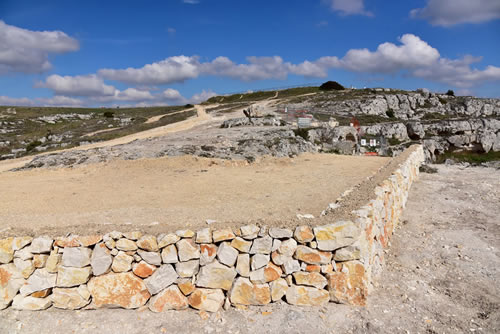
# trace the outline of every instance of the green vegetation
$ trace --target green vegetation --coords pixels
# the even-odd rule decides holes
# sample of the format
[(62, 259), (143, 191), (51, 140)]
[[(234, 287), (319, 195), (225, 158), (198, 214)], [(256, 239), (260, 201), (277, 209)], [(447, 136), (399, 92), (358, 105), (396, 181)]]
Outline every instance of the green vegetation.
[(453, 90), (448, 90), (446, 93), (446, 95), (451, 96), (455, 96), (455, 94)]
[(296, 88), (287, 89), (279, 91), (278, 92), (278, 98), (283, 98), (299, 96), (301, 95), (315, 93), (319, 93), (320, 91), (319, 87), (300, 87)]
[(320, 86), (319, 89), (323, 91), (339, 90), (343, 90), (345, 89), (342, 85), (335, 81), (327, 81)]
[(114, 112), (109, 111), (105, 111), (103, 114), (104, 117), (109, 118), (113, 118), (114, 116)]
[(274, 91), (260, 91), (258, 92), (242, 94), (235, 94), (227, 96), (217, 96), (209, 98), (206, 102), (207, 104), (222, 103), (246, 102), (251, 101), (258, 101), (274, 97), (277, 93)]
[(305, 140), (308, 140), (309, 137), (308, 132), (311, 129), (309, 128), (298, 128), (300, 129), (295, 129), (293, 130), (296, 136), (300, 136), (301, 137)]
[(401, 144), (401, 141), (399, 139), (392, 137), (393, 138), (388, 138), (388, 142), (390, 145), (391, 146), (395, 146)]
[(500, 161), (500, 152), (495, 152), (491, 151), (487, 153), (467, 151), (449, 151), (436, 157), (436, 163), (444, 163), (448, 159), (452, 159), (459, 162), (467, 162), (473, 164), (480, 164), (485, 162), (494, 161)]
[(390, 118), (395, 118), (395, 114), (393, 109), (389, 108), (388, 109), (386, 112), (386, 115)]

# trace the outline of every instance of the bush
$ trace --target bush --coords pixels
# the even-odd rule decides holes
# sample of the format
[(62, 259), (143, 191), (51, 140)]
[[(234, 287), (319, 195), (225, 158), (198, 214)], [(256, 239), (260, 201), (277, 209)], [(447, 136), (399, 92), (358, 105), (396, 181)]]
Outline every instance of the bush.
[(447, 96), (455, 96), (455, 94), (453, 90), (448, 90), (446, 93)]
[(386, 115), (390, 118), (395, 118), (395, 116), (394, 109), (393, 111), (390, 107), (386, 112)]
[(107, 111), (103, 113), (103, 116), (107, 118), (112, 118), (114, 117), (114, 113), (110, 111)]
[(30, 152), (42, 144), (40, 141), (36, 140), (37, 141), (30, 142), (27, 146), (26, 148), (27, 152)]
[(343, 90), (345, 89), (342, 85), (335, 81), (327, 81), (320, 86), (319, 89), (324, 91), (337, 90)]

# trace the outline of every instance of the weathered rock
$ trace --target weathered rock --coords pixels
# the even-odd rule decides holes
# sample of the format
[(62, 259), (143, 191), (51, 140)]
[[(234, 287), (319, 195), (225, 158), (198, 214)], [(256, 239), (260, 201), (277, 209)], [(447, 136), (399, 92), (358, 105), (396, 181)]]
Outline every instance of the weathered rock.
[(288, 256), (280, 254), (278, 251), (275, 251), (271, 253), (271, 259), (273, 263), (279, 266), (283, 265), (286, 260), (293, 258), (290, 256)]
[(172, 285), (151, 298), (149, 304), (149, 309), (153, 312), (159, 313), (168, 310), (182, 310), (188, 308), (188, 299), (184, 296), (176, 285)]
[(112, 308), (119, 307), (128, 309), (132, 309), (140, 307), (146, 304), (150, 296), (145, 284), (141, 279), (137, 277), (129, 271), (128, 273), (112, 273), (97, 277), (93, 277), (88, 284), (88, 289), (92, 297), (92, 300), (95, 307), (107, 307)]
[(250, 275), (250, 258), (249, 254), (240, 254), (237, 259), (236, 270), (239, 275), (245, 277), (249, 277)]
[(71, 236), (55, 238), (54, 245), (63, 248), (76, 247), (80, 246), (80, 243), (78, 239), (78, 236), (74, 235), (71, 235)]
[(308, 264), (328, 264), (330, 261), (331, 263), (332, 255), (330, 252), (324, 252), (320, 251), (301, 245), (296, 248), (295, 254), (295, 258)]
[(335, 272), (327, 275), (328, 285), (328, 289), (330, 296), (330, 300), (337, 303), (345, 303), (355, 305), (366, 305), (367, 289), (367, 280), (364, 267), (361, 263), (353, 262), (347, 262), (342, 265), (346, 269), (339, 272)]
[(187, 278), (192, 277), (198, 273), (200, 265), (200, 261), (198, 260), (189, 260), (191, 261), (184, 262), (180, 262), (176, 264), (175, 263), (175, 268), (179, 276), (180, 277)]
[(250, 276), (250, 280), (255, 283), (267, 283), (276, 280), (280, 278), (282, 273), (283, 273), (280, 267), (277, 266), (272, 263), (268, 263), (266, 267), (259, 269), (255, 271), (251, 271)]
[(90, 265), (91, 255), (92, 251), (88, 248), (78, 247), (73, 247), (69, 248), (64, 248), (62, 259), (62, 265), (68, 267), (74, 267), (81, 268)]
[(282, 255), (290, 257), (293, 256), (297, 248), (297, 242), (293, 239), (289, 239), (282, 241), (278, 249), (277, 248), (278, 253), (282, 254)]
[(241, 237), (247, 240), (251, 240), (256, 239), (260, 230), (260, 229), (258, 226), (254, 225), (248, 225), (240, 227), (240, 231)]
[(285, 279), (280, 278), (270, 283), (271, 294), (271, 298), (273, 302), (280, 300), (285, 296), (286, 292), (288, 289), (288, 285)]
[(299, 242), (302, 243), (306, 243), (311, 241), (314, 239), (314, 235), (312, 229), (308, 226), (304, 225), (302, 226), (298, 226), (295, 230), (294, 234), (294, 238)]
[(14, 251), (12, 246), (13, 244), (14, 238), (9, 238), (0, 240), (0, 264), (6, 264), (10, 262), (11, 262), (14, 257)]
[(176, 245), (178, 253), (179, 260), (182, 262), (200, 258), (200, 251), (199, 249), (192, 239), (182, 239), (176, 243)]
[(185, 230), (178, 230), (176, 231), (176, 235), (182, 238), (192, 238), (196, 235), (195, 234), (192, 230), (187, 229)]
[(120, 239), (121, 237), (122, 239), (123, 234), (121, 232), (117, 231), (113, 231), (109, 233), (108, 232), (108, 236), (113, 239), (116, 240)]
[(269, 234), (271, 237), (279, 239), (290, 238), (292, 237), (293, 233), (291, 230), (284, 228), (274, 228), (274, 227), (269, 229)]
[(207, 244), (212, 242), (212, 234), (210, 228), (206, 228), (201, 230), (196, 233), (196, 243), (203, 243)]
[(307, 264), (305, 267), (305, 271), (310, 272), (319, 272), (317, 273), (321, 272), (321, 267), (322, 266), (318, 265)]
[(52, 305), (52, 301), (50, 297), (44, 298), (37, 298), (29, 296), (25, 297), (21, 295), (18, 295), (14, 297), (12, 304), (12, 308), (16, 310), (28, 310), (33, 311), (44, 310), (48, 308)]
[(32, 242), (33, 238), (28, 236), (24, 236), (26, 237), (15, 237), (12, 244), (12, 249), (15, 251), (21, 250), (23, 248), (28, 245)]
[(14, 264), (21, 273), (24, 278), (29, 278), (34, 271), (35, 269), (32, 260), (22, 260), (18, 258), (14, 258)]
[(240, 237), (236, 237), (236, 238), (232, 240), (230, 245), (237, 250), (242, 253), (247, 253), (249, 252), (253, 242), (245, 240), (244, 239)]
[(150, 252), (155, 252), (159, 250), (159, 248), (157, 242), (156, 237), (155, 237), (151, 235), (145, 235), (140, 238), (136, 243), (139, 248)]
[(257, 270), (264, 267), (268, 264), (270, 260), (270, 256), (268, 255), (260, 254), (256, 254), (252, 256), (251, 261), (251, 270)]
[(22, 274), (16, 267), (13, 263), (8, 263), (10, 264), (0, 265), (0, 310), (4, 309), (9, 306), (15, 296), (23, 285), (25, 281)]
[(118, 250), (125, 251), (134, 251), (138, 249), (137, 244), (133, 241), (124, 238), (117, 240), (115, 246)]
[(321, 306), (327, 304), (330, 298), (328, 291), (312, 287), (291, 285), (287, 290), (286, 295), (286, 300), (289, 304), (303, 306)]
[(341, 221), (333, 224), (322, 226), (315, 227), (313, 230), (318, 244), (318, 249), (326, 251), (332, 251), (342, 247), (348, 246), (352, 244), (359, 238), (360, 234), (360, 229), (353, 223), (349, 221)]
[(287, 275), (288, 275), (301, 270), (299, 261), (296, 260), (292, 258), (289, 258), (285, 259), (282, 266), (283, 272)]
[(115, 273), (125, 272), (130, 271), (132, 267), (133, 257), (128, 255), (125, 252), (121, 251), (114, 257), (113, 262), (111, 268)]
[(56, 273), (57, 272), (59, 263), (62, 261), (62, 254), (58, 254), (58, 248), (55, 248), (55, 249), (51, 251), (46, 263), (45, 268), (48, 272), (52, 273)]
[(231, 288), (233, 281), (237, 274), (236, 270), (223, 265), (216, 261), (215, 261), (201, 268), (198, 277), (197, 286), (206, 288), (219, 289), (229, 290)]
[(53, 239), (49, 237), (45, 236), (34, 238), (31, 244), (31, 252), (35, 254), (44, 253), (48, 253), (52, 250)]
[(36, 269), (32, 275), (28, 279), (25, 284), (21, 287), (20, 292), (23, 296), (27, 296), (35, 292), (44, 290), (46, 289), (55, 287), (57, 275), (50, 273), (44, 268), (40, 269)]
[(177, 285), (183, 294), (186, 296), (190, 295), (196, 288), (191, 279), (179, 279), (176, 281)]
[(64, 309), (76, 310), (84, 307), (90, 303), (90, 295), (86, 286), (84, 285), (75, 288), (57, 288), (53, 289), (52, 297), (53, 306), (57, 308)]
[(77, 238), (80, 244), (80, 246), (85, 247), (87, 247), (95, 245), (101, 241), (102, 241), (102, 236), (98, 235), (92, 235), (88, 236), (80, 236)]
[(205, 265), (209, 263), (213, 262), (217, 254), (217, 246), (212, 244), (201, 244), (200, 247), (201, 254), (200, 257), (200, 265), (204, 266)]
[(222, 290), (218, 289), (196, 289), (188, 298), (189, 305), (194, 308), (200, 310), (210, 312), (217, 312), (222, 306), (225, 300), (225, 296)]
[(41, 268), (45, 267), (46, 264), (49, 256), (45, 254), (37, 254), (33, 256), (33, 266), (36, 268)]
[(44, 298), (52, 294), (52, 288), (49, 288), (44, 290), (32, 293), (30, 296), (36, 298)]
[(174, 264), (178, 262), (177, 249), (174, 245), (169, 245), (164, 248), (161, 253), (161, 258), (164, 264)]
[(271, 293), (270, 288), (268, 284), (253, 284), (250, 280), (246, 278), (241, 277), (236, 280), (230, 292), (230, 299), (231, 303), (235, 304), (244, 305), (265, 305), (271, 303)]
[(161, 265), (162, 261), (162, 259), (159, 253), (155, 252), (149, 252), (141, 250), (137, 250), (139, 251), (137, 252), (141, 259), (150, 264), (150, 265), (159, 266)]
[(359, 244), (357, 243), (353, 243), (355, 244), (345, 247), (336, 250), (334, 254), (334, 260), (342, 262), (343, 261), (347, 261), (356, 260), (360, 259), (361, 250)]
[(139, 277), (143, 278), (147, 278), (151, 276), (157, 268), (155, 266), (151, 265), (144, 261), (141, 261), (141, 262), (133, 264), (133, 273)]
[(139, 240), (143, 235), (144, 234), (140, 231), (133, 231), (129, 232), (123, 233), (124, 238), (129, 239), (135, 241)]
[(315, 287), (319, 289), (323, 289), (327, 284), (327, 279), (319, 273), (317, 272), (294, 272), (293, 276), (297, 285), (304, 285), (311, 286)]
[[(14, 252), (14, 258), (19, 258), (23, 260), (26, 260), (33, 259), (34, 255), (35, 254), (31, 253), (31, 247), (29, 246)], [(9, 260), (12, 261), (12, 260), (13, 259)], [(0, 251), (1, 253), (1, 249)]]
[(264, 237), (255, 239), (250, 250), (250, 254), (270, 254), (272, 250), (272, 246), (273, 240), (271, 237), (267, 236)]
[(91, 273), (91, 267), (78, 268), (70, 267), (59, 266), (57, 276), (57, 287), (72, 287), (83, 284), (87, 283), (90, 277)]
[(238, 251), (234, 248), (230, 246), (229, 242), (223, 242), (219, 247), (217, 253), (217, 257), (220, 263), (224, 264), (230, 267), (234, 266), (236, 262), (238, 254)]
[(94, 248), (92, 254), (90, 263), (92, 268), (93, 274), (95, 276), (103, 275), (109, 271), (113, 261), (112, 257), (109, 250), (107, 248), (104, 243), (98, 243)]
[(226, 229), (217, 230), (213, 231), (213, 242), (217, 243), (218, 242), (229, 240), (231, 240), (235, 238), (235, 236), (231, 229), (232, 228), (224, 228)]
[(148, 278), (144, 280), (147, 288), (151, 295), (154, 295), (166, 288), (175, 282), (178, 277), (177, 273), (174, 269), (171, 264), (163, 264), (160, 268), (156, 270), (154, 274)]
[(180, 240), (180, 238), (178, 235), (174, 234), (168, 234), (166, 235), (162, 235), (157, 238), (159, 248), (163, 248), (169, 245), (174, 244)]
[(272, 252), (276, 251), (281, 245), (282, 241), (279, 239), (273, 239), (273, 241)]

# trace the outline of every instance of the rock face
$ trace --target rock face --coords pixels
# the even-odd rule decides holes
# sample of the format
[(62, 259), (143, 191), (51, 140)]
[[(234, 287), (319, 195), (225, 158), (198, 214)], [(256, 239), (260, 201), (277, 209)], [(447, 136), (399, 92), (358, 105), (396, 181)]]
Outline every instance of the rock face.
[(201, 268), (198, 277), (197, 286), (207, 288), (229, 290), (237, 274), (236, 270), (223, 265), (216, 261)]
[(178, 274), (170, 264), (165, 264), (155, 271), (155, 272), (151, 277), (147, 278), (144, 282), (148, 290), (152, 295), (156, 294), (167, 287), (174, 283), (178, 277)]
[(35, 270), (33, 274), (29, 278), (20, 290), (21, 295), (27, 296), (35, 292), (44, 290), (55, 287), (56, 283), (57, 275), (50, 273), (44, 268)]
[(230, 292), (230, 299), (231, 303), (235, 304), (248, 305), (263, 305), (267, 304), (271, 302), (271, 293), (270, 288), (268, 284), (253, 284), (249, 279), (239, 277), (236, 281), (233, 286)]
[(86, 286), (83, 285), (77, 288), (69, 288), (65, 289), (61, 288), (56, 288), (53, 290), (52, 297), (53, 306), (57, 308), (74, 310), (83, 308), (90, 303), (90, 294)]
[(225, 296), (222, 290), (218, 289), (196, 289), (188, 298), (189, 305), (194, 308), (200, 310), (211, 312), (217, 312), (223, 305), (225, 300)]
[(149, 303), (149, 309), (154, 312), (159, 313), (168, 310), (183, 310), (189, 307), (188, 300), (176, 285), (172, 285), (153, 297), (151, 299)]
[(117, 274), (113, 273), (97, 277), (93, 277), (88, 284), (88, 288), (91, 295), (94, 306), (99, 308), (104, 307), (110, 308), (119, 307), (129, 309), (137, 308), (145, 305), (150, 297), (150, 293), (149, 293), (145, 283), (141, 279), (136, 277), (133, 273), (127, 272), (129, 273), (121, 273)]
[(72, 287), (87, 283), (90, 277), (91, 273), (91, 267), (77, 268), (60, 266), (57, 275), (57, 287)]
[(8, 307), (25, 282), (22, 273), (18, 270), (14, 264), (10, 263), (11, 264), (0, 265), (0, 310)]
[(347, 221), (345, 222), (338, 222), (334, 224), (316, 227), (314, 228), (314, 232), (318, 245), (318, 249), (325, 251), (330, 251), (353, 244), (360, 235), (360, 229), (351, 222)]
[(98, 243), (94, 248), (91, 259), (91, 264), (93, 275), (97, 276), (102, 275), (106, 273), (110, 270), (111, 265), (113, 261), (110, 252), (107, 248), (104, 243)]
[(88, 248), (74, 247), (68, 247), (64, 249), (62, 257), (62, 265), (68, 267), (74, 267), (81, 268), (90, 265), (90, 259), (92, 251)]

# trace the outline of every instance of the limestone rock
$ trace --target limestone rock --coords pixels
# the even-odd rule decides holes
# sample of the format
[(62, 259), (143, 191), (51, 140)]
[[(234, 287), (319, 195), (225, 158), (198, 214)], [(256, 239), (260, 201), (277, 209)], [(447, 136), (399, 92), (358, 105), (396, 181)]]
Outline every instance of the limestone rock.
[(124, 238), (117, 240), (115, 246), (118, 250), (125, 251), (134, 251), (138, 249), (137, 244), (133, 241)]
[(49, 256), (45, 254), (37, 254), (33, 256), (33, 266), (36, 268), (42, 268), (46, 266), (47, 260)]
[(200, 310), (210, 312), (217, 312), (222, 306), (225, 300), (225, 295), (221, 289), (196, 289), (188, 298), (189, 305), (194, 308)]
[(220, 263), (224, 264), (230, 267), (234, 266), (236, 262), (238, 254), (238, 252), (235, 248), (231, 247), (229, 243), (227, 242), (223, 242), (219, 247), (217, 253), (217, 257)]
[(149, 309), (153, 312), (159, 313), (168, 310), (182, 310), (188, 308), (188, 299), (184, 296), (176, 285), (172, 285), (151, 298), (149, 304)]
[(180, 262), (176, 264), (175, 265), (176, 272), (178, 273), (179, 277), (187, 278), (192, 277), (197, 274), (199, 270), (200, 262), (199, 260), (189, 260), (191, 261), (184, 262)]
[(327, 284), (327, 279), (319, 273), (317, 272), (294, 272), (293, 276), (297, 285), (304, 285), (311, 286), (315, 287), (319, 289), (323, 289)]
[(113, 271), (113, 272), (117, 273), (130, 271), (132, 267), (133, 257), (128, 255), (124, 252), (121, 251), (114, 257), (113, 262), (111, 267)]
[(344, 269), (340, 272), (335, 272), (327, 275), (328, 285), (328, 289), (331, 301), (339, 303), (344, 303), (363, 306), (366, 302), (367, 292), (367, 280), (364, 267), (361, 263), (354, 262), (347, 262), (343, 264)]
[(273, 241), (272, 252), (276, 251), (281, 245), (281, 243), (282, 243), (280, 239), (273, 239)]
[(133, 273), (139, 277), (143, 278), (147, 278), (151, 276), (157, 268), (155, 266), (151, 265), (144, 261), (141, 261), (141, 262), (133, 264)]
[(315, 227), (313, 230), (318, 244), (318, 249), (326, 251), (332, 251), (342, 247), (348, 246), (354, 243), (360, 236), (360, 229), (351, 222), (349, 221), (341, 221), (334, 224), (327, 225)]
[(200, 265), (204, 266), (205, 265), (209, 263), (213, 262), (217, 254), (217, 246), (212, 244), (201, 244), (200, 247), (201, 254), (200, 257)]
[(178, 277), (177, 273), (174, 269), (171, 264), (163, 264), (160, 268), (156, 270), (154, 274), (148, 278), (144, 280), (147, 288), (151, 295), (154, 295), (174, 283)]
[(230, 299), (231, 303), (235, 304), (244, 305), (265, 305), (271, 303), (271, 293), (270, 288), (268, 284), (253, 284), (248, 278), (239, 277), (234, 284), (230, 292)]
[(159, 248), (157, 242), (156, 237), (155, 237), (151, 235), (145, 235), (140, 238), (136, 243), (139, 248), (150, 252), (155, 252), (159, 250)]
[(32, 237), (26, 236), (24, 237), (15, 237), (12, 244), (12, 249), (15, 251), (20, 250), (31, 243), (33, 239)]
[(64, 248), (62, 259), (62, 265), (68, 267), (74, 267), (81, 268), (90, 265), (91, 255), (92, 251), (88, 248), (78, 247), (73, 247), (69, 248)]
[(135, 241), (139, 240), (143, 235), (144, 234), (140, 231), (133, 231), (129, 232), (123, 233), (124, 238), (129, 239)]
[(121, 237), (122, 239), (123, 234), (120, 232), (116, 231), (113, 231), (109, 233), (108, 232), (108, 236), (113, 239), (116, 240), (120, 239)]
[(195, 236), (195, 233), (191, 230), (187, 229), (185, 230), (180, 230), (176, 231), (176, 235), (182, 238), (191, 238)]
[(4, 309), (9, 306), (15, 296), (23, 285), (25, 281), (22, 274), (16, 267), (13, 263), (8, 263), (10, 264), (0, 265), (0, 310)]
[(291, 285), (287, 290), (286, 295), (286, 300), (289, 304), (303, 306), (321, 306), (327, 304), (330, 298), (328, 291), (312, 287)]
[(213, 242), (217, 243), (218, 242), (229, 240), (231, 240), (235, 238), (235, 236), (231, 229), (232, 228), (224, 228), (226, 229), (217, 230), (213, 231)]
[(270, 228), (269, 231), (269, 235), (274, 238), (281, 239), (287, 238), (291, 238), (293, 234), (292, 230), (291, 230), (284, 228)]
[(90, 263), (92, 268), (93, 274), (95, 276), (103, 275), (109, 271), (113, 261), (112, 257), (109, 250), (107, 248), (104, 243), (98, 243), (94, 248), (92, 254)]
[(236, 270), (239, 275), (245, 277), (249, 277), (250, 275), (250, 258), (249, 254), (240, 254), (237, 259)]
[(32, 260), (22, 260), (18, 258), (14, 258), (14, 264), (21, 273), (24, 278), (29, 278), (34, 271), (35, 269)]
[(150, 297), (150, 294), (143, 281), (132, 273), (128, 272), (129, 273), (112, 273), (97, 277), (93, 277), (88, 284), (88, 289), (92, 297), (93, 304), (97, 307), (107, 307), (112, 308), (119, 307), (129, 309), (134, 309), (145, 305)]
[(268, 263), (266, 267), (259, 269), (255, 271), (251, 271), (250, 276), (250, 280), (255, 283), (267, 283), (276, 280), (281, 277), (282, 272), (281, 268), (277, 266), (272, 263)]
[(91, 267), (78, 268), (70, 267), (59, 266), (58, 270), (57, 279), (57, 287), (72, 287), (83, 284), (87, 283), (91, 275)]
[(242, 253), (248, 253), (250, 250), (252, 243), (251, 241), (244, 240), (244, 239), (240, 237), (236, 237), (236, 238), (232, 240), (230, 245), (237, 250)]
[(251, 270), (257, 270), (264, 267), (268, 264), (270, 260), (270, 256), (268, 255), (260, 254), (256, 254), (252, 256), (251, 261)]
[(80, 243), (78, 239), (78, 236), (74, 235), (70, 235), (72, 236), (64, 237), (59, 237), (55, 239), (54, 244), (56, 246), (63, 248), (76, 247), (80, 246)]
[(294, 238), (300, 243), (304, 244), (310, 242), (314, 239), (314, 235), (312, 230), (309, 226), (305, 225), (301, 226), (298, 226), (295, 230), (294, 234)]
[(288, 285), (285, 279), (281, 278), (279, 279), (271, 282), (270, 284), (271, 294), (271, 298), (273, 302), (280, 300), (285, 296), (286, 292), (288, 289)]
[(200, 251), (196, 244), (194, 243), (192, 239), (182, 239), (176, 243), (179, 259), (182, 262), (200, 258)]
[(169, 234), (165, 235), (162, 235), (157, 238), (159, 248), (163, 248), (169, 245), (174, 244), (180, 240), (180, 237), (175, 234)]
[(260, 230), (260, 229), (258, 226), (254, 225), (248, 225), (240, 227), (240, 231), (241, 237), (247, 240), (251, 240), (256, 239)]
[(44, 268), (40, 269), (36, 269), (32, 275), (28, 279), (25, 284), (21, 287), (20, 292), (23, 296), (27, 296), (35, 292), (44, 290), (50, 288), (55, 287), (57, 275), (50, 273)]
[(36, 254), (43, 253), (48, 253), (52, 250), (53, 239), (49, 237), (45, 236), (34, 238), (31, 244), (31, 252)]
[(174, 264), (178, 262), (177, 249), (174, 245), (169, 245), (164, 248), (161, 253), (162, 262), (166, 264)]
[(196, 233), (196, 243), (203, 243), (207, 244), (212, 242), (212, 234), (210, 228), (206, 228), (201, 230)]
[(198, 277), (197, 286), (205, 288), (220, 289), (228, 290), (231, 288), (233, 281), (237, 274), (236, 270), (223, 265), (216, 261), (215, 261), (201, 268)]
[(149, 252), (141, 250), (137, 250), (139, 251), (137, 252), (141, 259), (150, 264), (150, 265), (159, 266), (161, 265), (162, 261), (162, 259), (159, 253), (155, 252)]
[(320, 251), (301, 245), (297, 247), (295, 254), (295, 258), (308, 264), (327, 264), (331, 262), (332, 256), (331, 252), (324, 252)]
[(190, 295), (196, 288), (191, 279), (179, 279), (176, 281), (177, 285), (183, 294), (186, 296)]
[[(57, 308), (64, 309), (75, 310), (80, 309), (84, 307), (90, 303), (90, 294), (89, 294), (86, 286), (81, 286), (77, 288), (57, 288), (53, 289), (52, 297), (53, 306)], [(86, 291), (81, 292), (85, 289)]]
[(80, 236), (76, 239), (79, 241), (80, 246), (85, 247), (87, 247), (95, 245), (101, 241), (102, 241), (102, 236), (98, 235), (92, 235), (88, 236)]
[(6, 264), (12, 261), (14, 257), (14, 251), (12, 246), (14, 241), (14, 238), (9, 238), (0, 240), (0, 264)]
[(282, 240), (281, 244), (278, 249), (277, 248), (278, 253), (282, 254), (282, 255), (290, 257), (293, 256), (297, 248), (297, 242), (293, 239), (288, 239), (283, 241)]
[(18, 295), (14, 297), (12, 304), (12, 308), (16, 310), (26, 310), (35, 311), (44, 310), (48, 308), (52, 305), (52, 301), (50, 297), (42, 298), (37, 298), (29, 296), (25, 297), (21, 295)]
[(56, 273), (57, 272), (59, 263), (62, 261), (62, 254), (60, 254), (59, 255), (57, 247), (55, 249), (51, 251), (46, 263), (45, 268), (48, 272), (52, 273)]
[(345, 261), (357, 260), (360, 259), (360, 255), (361, 251), (360, 247), (358, 243), (355, 243), (355, 244), (345, 247), (336, 250), (334, 256), (334, 260), (342, 262)]
[[(14, 258), (19, 258), (23, 260), (33, 259), (34, 255), (35, 254), (31, 253), (31, 247), (29, 246), (14, 252)], [(0, 252), (2, 252), (1, 249)], [(12, 260), (13, 259), (9, 260), (12, 261)], [(1, 254), (0, 257), (2, 256)]]
[(301, 270), (299, 261), (296, 260), (292, 258), (286, 258), (288, 259), (284, 260), (282, 267), (283, 271), (286, 275), (288, 275)]
[(255, 239), (250, 250), (250, 254), (270, 254), (272, 250), (272, 246), (273, 240), (271, 237), (267, 236), (264, 237)]

